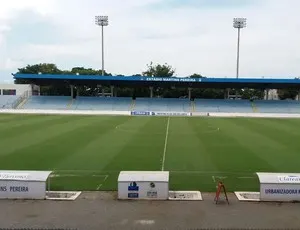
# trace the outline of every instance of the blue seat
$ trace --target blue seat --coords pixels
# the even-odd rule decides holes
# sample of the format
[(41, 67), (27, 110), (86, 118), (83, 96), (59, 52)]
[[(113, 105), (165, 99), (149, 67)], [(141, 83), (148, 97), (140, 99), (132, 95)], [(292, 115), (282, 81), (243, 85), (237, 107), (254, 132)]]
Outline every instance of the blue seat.
[(71, 97), (65, 96), (31, 96), (23, 107), (23, 109), (50, 109), (67, 109), (67, 105), (70, 103), (71, 99)]
[(131, 98), (113, 97), (77, 97), (74, 101), (72, 106), (71, 109), (82, 110), (93, 110), (112, 111), (129, 111), (131, 106), (132, 100)]
[(134, 110), (139, 111), (151, 111), (172, 112), (190, 112), (191, 110), (190, 102), (188, 99), (184, 99), (164, 98), (137, 98), (136, 101)]
[(0, 108), (12, 108), (13, 103), (17, 100), (18, 96), (12, 95), (0, 95)]
[(226, 112), (230, 113), (234, 112), (239, 113), (249, 113), (253, 112), (253, 110), (251, 104), (248, 100), (232, 100), (212, 99), (196, 99), (195, 101), (196, 107), (196, 111), (199, 112)]
[(255, 104), (258, 109), (259, 112), (264, 113), (300, 113), (300, 103), (299, 101), (283, 100), (285, 101), (277, 100), (259, 100), (255, 101)]

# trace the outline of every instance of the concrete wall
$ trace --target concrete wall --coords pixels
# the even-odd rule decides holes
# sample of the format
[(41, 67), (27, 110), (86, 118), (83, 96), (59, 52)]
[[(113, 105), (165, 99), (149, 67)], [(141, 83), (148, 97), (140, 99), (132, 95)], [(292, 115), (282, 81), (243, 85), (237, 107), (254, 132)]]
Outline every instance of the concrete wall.
[(16, 90), (16, 95), (19, 96), (23, 95), (25, 92), (29, 92), (29, 94), (32, 90), (32, 89), (31, 85), (12, 84), (0, 84), (0, 91), (2, 96), (3, 94), (3, 90)]

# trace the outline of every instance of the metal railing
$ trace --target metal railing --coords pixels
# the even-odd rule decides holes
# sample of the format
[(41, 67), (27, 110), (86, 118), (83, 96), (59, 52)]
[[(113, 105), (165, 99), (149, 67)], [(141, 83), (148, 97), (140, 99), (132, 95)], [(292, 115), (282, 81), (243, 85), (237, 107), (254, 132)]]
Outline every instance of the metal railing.
[(10, 104), (9, 108), (16, 109), (17, 109), (18, 106), (27, 99), (31, 96), (29, 91), (26, 91), (12, 103)]

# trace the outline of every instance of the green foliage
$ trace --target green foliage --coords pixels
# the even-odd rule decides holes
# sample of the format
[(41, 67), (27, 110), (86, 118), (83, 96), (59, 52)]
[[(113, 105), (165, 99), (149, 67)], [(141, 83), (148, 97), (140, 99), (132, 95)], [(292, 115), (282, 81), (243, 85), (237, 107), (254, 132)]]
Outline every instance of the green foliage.
[[(40, 63), (42, 64), (28, 65), (25, 67), (18, 69), (18, 73), (25, 74), (65, 74), (93, 75), (101, 75), (103, 71), (99, 70), (95, 70), (90, 68), (79, 67), (75, 67), (70, 70), (72, 71), (66, 70), (60, 70), (55, 64), (49, 63)], [(67, 96), (70, 95), (70, 85), (63, 83), (49, 86), (41, 86), (41, 92), (40, 90), (41, 95)], [(93, 86), (77, 86), (75, 89), (79, 91), (80, 95), (85, 96), (95, 96), (99, 95), (102, 90), (97, 87)], [(14, 81), (17, 84), (30, 84), (31, 82), (27, 80), (19, 79)], [(111, 73), (103, 72), (107, 76), (111, 76)], [(105, 88), (107, 92), (107, 87), (105, 87)]]
[(263, 99), (264, 97), (264, 91), (259, 89), (241, 89), (239, 93), (242, 97), (242, 99)]
[(204, 77), (200, 74), (195, 73), (191, 75), (190, 78), (207, 78), (205, 77)]
[(175, 70), (170, 65), (166, 64), (160, 65), (162, 64), (153, 65), (152, 61), (148, 66), (147, 64), (147, 69), (144, 73), (143, 71), (143, 76), (154, 77), (170, 77), (174, 76), (175, 72)]
[(278, 91), (278, 95), (281, 100), (290, 99), (295, 99), (298, 94), (298, 90), (296, 89), (279, 89)]
[(47, 63), (40, 63), (42, 64), (28, 65), (26, 67), (18, 69), (18, 73), (27, 74), (39, 74), (37, 73), (46, 74), (61, 74), (62, 72), (60, 69), (59, 70), (55, 64)]
[[(95, 70), (91, 68), (85, 69), (87, 68), (81, 67), (73, 67), (70, 73), (71, 74), (88, 75), (102, 75), (102, 70)], [(111, 76), (111, 74), (110, 74), (105, 71), (104, 72), (104, 76)]]

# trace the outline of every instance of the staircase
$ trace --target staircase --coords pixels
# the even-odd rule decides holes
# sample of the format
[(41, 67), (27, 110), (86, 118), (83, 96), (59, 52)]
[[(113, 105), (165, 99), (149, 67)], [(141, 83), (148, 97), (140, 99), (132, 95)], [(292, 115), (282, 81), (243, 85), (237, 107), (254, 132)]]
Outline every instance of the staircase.
[(258, 109), (255, 103), (253, 102), (251, 102), (252, 109), (254, 113), (257, 113), (258, 111)]
[(72, 100), (67, 104), (67, 109), (70, 110), (74, 102), (74, 99), (70, 99)]
[(190, 104), (191, 108), (191, 112), (195, 112), (196, 110), (196, 105), (195, 101), (191, 101)]
[(137, 100), (132, 100), (130, 107), (130, 111), (133, 111), (135, 109), (136, 101)]

